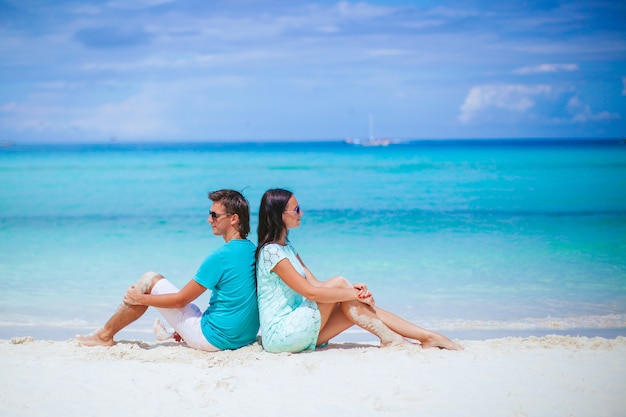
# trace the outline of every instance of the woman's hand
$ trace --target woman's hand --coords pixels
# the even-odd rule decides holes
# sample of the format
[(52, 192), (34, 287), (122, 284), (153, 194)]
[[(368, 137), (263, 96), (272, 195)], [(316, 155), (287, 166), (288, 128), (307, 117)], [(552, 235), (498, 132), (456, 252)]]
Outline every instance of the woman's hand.
[(374, 307), (375, 303), (375, 301), (372, 295), (371, 294), (368, 296), (363, 298), (359, 297), (359, 301), (372, 307)]
[(371, 293), (368, 289), (366, 285), (362, 283), (355, 283), (357, 284), (353, 284), (353, 287), (359, 291), (357, 296), (359, 301), (364, 303), (373, 307), (375, 305), (375, 301)]
[(143, 292), (140, 290), (138, 286), (134, 285), (133, 285), (128, 288), (128, 289), (124, 296), (123, 301), (125, 304), (130, 305), (141, 305), (143, 304), (139, 302), (139, 297), (143, 296)]
[(353, 284), (353, 287), (358, 290), (359, 290), (358, 298), (360, 299), (364, 299), (372, 296), (367, 287), (365, 284), (361, 283), (355, 283), (357, 284)]

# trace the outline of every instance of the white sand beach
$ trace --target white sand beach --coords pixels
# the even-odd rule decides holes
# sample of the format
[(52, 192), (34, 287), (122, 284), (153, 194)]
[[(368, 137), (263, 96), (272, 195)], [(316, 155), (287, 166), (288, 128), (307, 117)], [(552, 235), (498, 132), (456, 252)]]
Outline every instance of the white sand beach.
[(381, 349), (372, 343), (332, 343), (326, 348), (314, 352), (295, 354), (268, 354), (257, 343), (239, 350), (214, 353), (200, 352), (172, 342), (119, 341), (114, 347), (82, 347), (75, 341), (48, 341), (22, 337), (0, 341), (0, 399), (2, 416), (244, 416), (347, 416), (351, 415), (370, 416), (574, 416), (578, 417), (623, 416), (626, 411), (626, 338), (609, 339), (561, 336), (506, 338), (481, 341), (462, 341), (465, 351), (426, 350), (412, 346)]

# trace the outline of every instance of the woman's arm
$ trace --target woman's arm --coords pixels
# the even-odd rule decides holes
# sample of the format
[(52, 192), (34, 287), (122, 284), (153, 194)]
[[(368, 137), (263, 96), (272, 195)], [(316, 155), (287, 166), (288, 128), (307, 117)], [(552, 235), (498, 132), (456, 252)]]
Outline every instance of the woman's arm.
[(318, 287), (322, 285), (322, 282), (318, 280), (317, 279), (304, 263), (300, 257), (298, 253), (296, 256), (299, 261), (303, 267), (305, 271), (306, 279), (313, 285)]
[[(321, 286), (325, 283), (318, 280), (303, 262), (299, 255), (296, 255), (298, 259), (304, 268), (307, 280), (314, 286)], [(363, 299), (372, 296), (367, 287), (364, 283), (356, 283), (352, 284), (355, 289), (359, 290), (359, 299)]]
[(304, 279), (295, 269), (289, 260), (285, 258), (278, 262), (272, 270), (292, 289), (306, 298), (316, 302), (327, 303), (357, 300), (368, 304), (367, 299), (359, 299), (359, 290), (352, 288), (336, 288), (317, 286), (310, 282), (308, 278)]
[(142, 293), (140, 289), (136, 285), (132, 285), (127, 291), (124, 297), (124, 302), (131, 305), (144, 305), (165, 308), (182, 308), (197, 298), (206, 291), (206, 288), (195, 281), (191, 280), (178, 293), (154, 295)]

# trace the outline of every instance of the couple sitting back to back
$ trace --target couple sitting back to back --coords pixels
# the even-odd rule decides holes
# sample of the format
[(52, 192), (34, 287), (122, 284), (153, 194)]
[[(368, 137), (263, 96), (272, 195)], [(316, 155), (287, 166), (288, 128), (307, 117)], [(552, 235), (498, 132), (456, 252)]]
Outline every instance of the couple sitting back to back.
[[(259, 211), (258, 246), (246, 239), (250, 229), (249, 204), (240, 192), (232, 190), (219, 190), (209, 194), (212, 204), (208, 219), (214, 234), (223, 237), (225, 244), (206, 257), (193, 278), (180, 290), (162, 276), (153, 272), (146, 273), (126, 291), (122, 303), (103, 327), (88, 335), (76, 337), (80, 343), (87, 346), (113, 346), (115, 334), (143, 315), (149, 306), (156, 307), (175, 332), (174, 336), (183, 340), (190, 347), (201, 350), (214, 351), (239, 348), (255, 342), (260, 327), (263, 348), (269, 352), (297, 352), (315, 349), (353, 325), (357, 325), (379, 337), (381, 346), (411, 343), (408, 339), (416, 340), (424, 347), (436, 347), (457, 350), (463, 347), (444, 336), (417, 326), (375, 305), (374, 298), (364, 283), (352, 284), (343, 277), (334, 277), (324, 281), (317, 280), (288, 241), (288, 229), (298, 227), (303, 214), (294, 195), (289, 191), (281, 189), (270, 189), (263, 195)], [(208, 289), (212, 290), (208, 308), (203, 312), (192, 302)], [(156, 322), (155, 332), (160, 339), (165, 330)]]

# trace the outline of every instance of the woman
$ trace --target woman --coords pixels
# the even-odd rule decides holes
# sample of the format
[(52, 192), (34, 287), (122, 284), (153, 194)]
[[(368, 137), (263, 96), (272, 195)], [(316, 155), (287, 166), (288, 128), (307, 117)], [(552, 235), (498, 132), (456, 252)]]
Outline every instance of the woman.
[(458, 350), (463, 348), (440, 334), (426, 330), (376, 306), (372, 295), (364, 284), (352, 284), (342, 277), (334, 277), (325, 282), (317, 280), (288, 241), (288, 230), (299, 226), (302, 212), (295, 197), (290, 191), (279, 189), (270, 189), (263, 195), (259, 212), (257, 259), (257, 288), (263, 348), (270, 352), (297, 352), (316, 348), (355, 324), (379, 337), (381, 346), (387, 346), (408, 343), (405, 338), (418, 340), (423, 347), (435, 347)]

